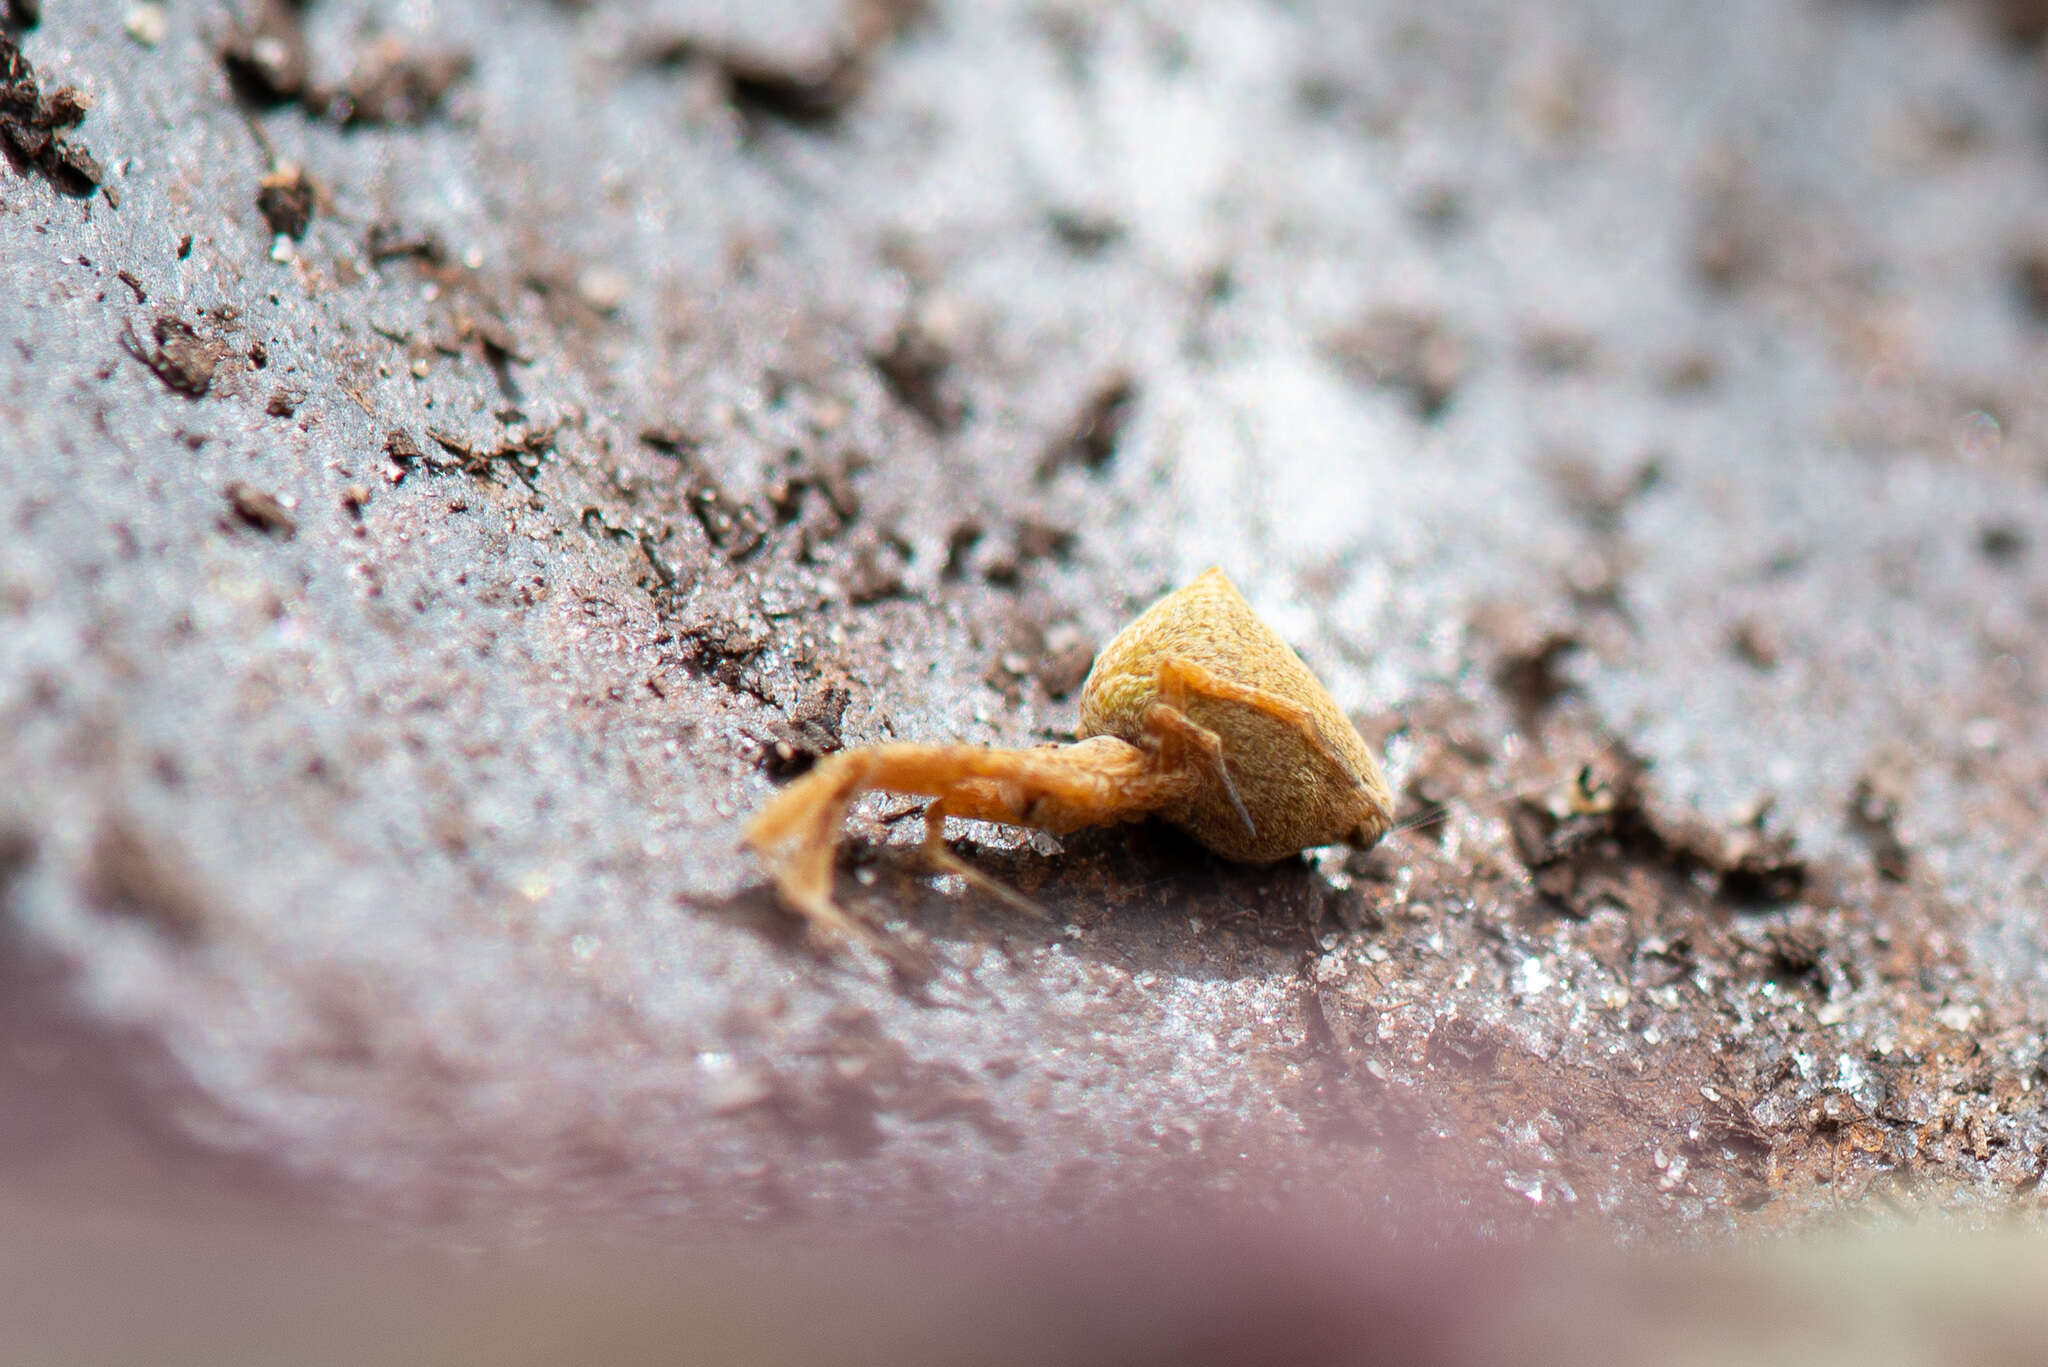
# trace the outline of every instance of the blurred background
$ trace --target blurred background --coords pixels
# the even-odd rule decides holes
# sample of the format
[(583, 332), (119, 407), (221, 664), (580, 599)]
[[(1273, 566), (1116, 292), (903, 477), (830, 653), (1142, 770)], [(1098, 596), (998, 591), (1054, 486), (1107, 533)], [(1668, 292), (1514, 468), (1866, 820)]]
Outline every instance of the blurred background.
[[(1591, 1355), (1973, 1362), (2040, 1342), (2048, 764), (2048, 9), (2012, 0), (1743, 0), (1730, 4), (774, 0), (758, 4), (6, 1), (0, 40), (0, 1356), (19, 1362), (616, 1360), (1581, 1361)], [(1067, 738), (1092, 653), (1148, 601), (1215, 563), (1301, 652), (1384, 757), (1405, 813), (1450, 815), (1381, 846), (1243, 869), (1149, 825), (1066, 837), (961, 827), (962, 855), (1054, 912), (1043, 924), (919, 868), (912, 803), (863, 802), (840, 863), (841, 900), (930, 962), (924, 973), (806, 945), (736, 841), (747, 814), (824, 753), (894, 738), (1022, 745)], [(1563, 800), (1582, 768), (1604, 801)]]

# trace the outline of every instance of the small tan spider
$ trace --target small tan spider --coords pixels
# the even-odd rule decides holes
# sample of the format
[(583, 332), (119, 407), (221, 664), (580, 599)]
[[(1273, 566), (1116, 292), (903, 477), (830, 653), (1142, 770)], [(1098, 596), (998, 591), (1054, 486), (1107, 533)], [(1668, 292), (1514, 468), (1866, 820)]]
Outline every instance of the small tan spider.
[(848, 805), (863, 793), (882, 790), (929, 797), (924, 852), (930, 862), (1031, 911), (1038, 909), (963, 862), (943, 843), (947, 817), (997, 822), (1060, 833), (1157, 814), (1227, 859), (1269, 863), (1307, 848), (1339, 843), (1372, 847), (1392, 826), (1393, 799), (1378, 763), (1338, 705), (1298, 656), (1257, 616), (1221, 571), (1213, 568), (1143, 612), (1100, 652), (1081, 690), (1079, 742), (1024, 749), (995, 749), (962, 744), (887, 743), (832, 755), (776, 796), (751, 822), (744, 837), (768, 868), (783, 900), (818, 931), (869, 936), (830, 896), (833, 858)]

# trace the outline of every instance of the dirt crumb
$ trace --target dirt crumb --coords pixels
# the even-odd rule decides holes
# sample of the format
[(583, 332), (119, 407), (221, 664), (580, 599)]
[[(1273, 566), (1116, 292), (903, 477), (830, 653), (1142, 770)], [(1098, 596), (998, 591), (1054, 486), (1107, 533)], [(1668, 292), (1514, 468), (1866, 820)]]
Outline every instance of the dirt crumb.
[(1858, 779), (1847, 807), (1851, 829), (1869, 849), (1874, 869), (1884, 879), (1894, 882), (1906, 882), (1911, 872), (1911, 855), (1896, 828), (1902, 803), (1894, 787), (1878, 775), (1866, 773)]
[(1782, 649), (1775, 633), (1764, 622), (1753, 616), (1746, 616), (1736, 621), (1729, 630), (1729, 646), (1736, 657), (1751, 667), (1760, 671), (1768, 671), (1776, 668), (1782, 658)]
[(1420, 419), (1433, 420), (1447, 407), (1463, 380), (1468, 366), (1467, 346), (1436, 311), (1386, 307), (1368, 313), (1357, 325), (1331, 334), (1323, 340), (1326, 353), (1355, 381), (1372, 387), (1392, 389), (1405, 395)]
[(1658, 387), (1668, 395), (1679, 397), (1703, 394), (1713, 387), (1720, 374), (1719, 364), (1713, 354), (1704, 350), (1688, 350), (1669, 358), (1660, 369), (1657, 378)]
[(65, 134), (83, 121), (90, 103), (75, 87), (63, 86), (44, 92), (35, 69), (6, 30), (0, 27), (0, 149), (19, 166), (33, 166), (59, 192), (79, 198), (89, 197), (104, 181), (104, 171), (83, 144), (71, 140)]
[(994, 544), (981, 547), (980, 570), (985, 581), (1004, 588), (1013, 588), (1021, 583), (1027, 570), (1034, 564), (1046, 560), (1063, 560), (1070, 554), (1076, 540), (1076, 531), (1037, 514), (1027, 513), (1014, 520), (1003, 537)]
[(1128, 234), (1128, 227), (1114, 216), (1061, 207), (1050, 212), (1047, 217), (1048, 225), (1059, 242), (1078, 258), (1092, 258), (1100, 255), (1123, 240)]
[(1513, 706), (1525, 730), (1533, 728), (1537, 719), (1559, 699), (1577, 690), (1577, 686), (1560, 668), (1566, 658), (1585, 647), (1576, 632), (1553, 630), (1503, 649), (1492, 670), (1495, 685)]
[(1617, 475), (1607, 476), (1590, 461), (1575, 455), (1555, 455), (1548, 461), (1547, 471), (1568, 508), (1593, 532), (1607, 537), (1619, 531), (1626, 511), (1643, 495), (1658, 487), (1664, 481), (1664, 461), (1654, 452), (1641, 457)]
[(108, 915), (147, 923), (175, 942), (190, 944), (199, 940), (213, 916), (207, 899), (201, 895), (191, 874), (166, 846), (148, 836), (125, 814), (112, 814), (101, 820), (88, 853), (83, 885), (92, 903)]
[(2038, 322), (2048, 324), (2048, 236), (2034, 238), (2015, 247), (2012, 259), (2013, 280), (2020, 300), (2031, 317)]
[(1533, 326), (1524, 331), (1520, 339), (1520, 354), (1523, 365), (1532, 372), (1553, 376), (1564, 376), (1587, 373), (1599, 364), (1600, 356), (1598, 343), (1590, 333), (1569, 324), (1547, 323)]
[[(508, 472), (531, 490), (537, 481), (542, 466), (555, 449), (556, 428), (514, 421), (489, 445), (440, 429), (428, 428), (428, 437), (454, 459), (443, 462), (426, 456), (413, 444), (414, 457), (435, 472), (455, 471), (487, 483), (499, 483), (501, 475)], [(400, 460), (388, 437), (387, 453)]]
[(260, 108), (296, 102), (307, 96), (312, 68), (306, 40), (299, 18), (299, 6), (292, 0), (254, 0), (220, 52), (234, 90), (245, 103)]
[(773, 723), (762, 743), (762, 765), (777, 777), (793, 777), (810, 769), (818, 759), (843, 749), (841, 726), (851, 695), (843, 684), (827, 683), (814, 688), (783, 718)]
[(178, 316), (169, 312), (158, 314), (152, 322), (153, 345), (144, 345), (131, 324), (126, 327), (120, 339), (125, 350), (150, 370), (166, 387), (189, 398), (199, 399), (211, 389), (217, 368), (227, 349), (224, 341), (204, 334)]
[(1645, 765), (1616, 746), (1599, 766), (1585, 767), (1564, 793), (1517, 801), (1508, 821), (1519, 854), (1540, 896), (1570, 915), (1582, 919), (1605, 904), (1648, 917), (1674, 893), (1704, 885), (1723, 903), (1747, 907), (1785, 904), (1805, 891), (1808, 868), (1795, 853), (1791, 835), (1766, 831), (1767, 803), (1734, 830), (1719, 830), (1698, 819), (1661, 814), (1650, 799)]
[(1984, 13), (2000, 36), (2015, 45), (2025, 47), (2039, 45), (2048, 34), (2048, 0), (1977, 0)]
[(2010, 565), (2023, 557), (2030, 545), (2030, 539), (2024, 528), (2009, 522), (1992, 522), (1979, 528), (1977, 544), (1979, 552), (1988, 560), (2002, 566)]
[(712, 546), (732, 560), (742, 560), (761, 548), (768, 536), (768, 525), (756, 507), (730, 496), (700, 454), (698, 442), (679, 428), (653, 427), (640, 432), (641, 441), (678, 462), (685, 476), (684, 498), (688, 508)]
[(243, 525), (260, 532), (288, 539), (295, 534), (297, 523), (284, 502), (275, 496), (239, 481), (227, 485), (223, 491), (234, 517)]
[(1094, 473), (1106, 467), (1116, 454), (1117, 445), (1132, 416), (1139, 390), (1130, 374), (1118, 370), (1097, 385), (1065, 432), (1043, 452), (1036, 471), (1039, 482), (1048, 481), (1063, 468), (1074, 465)]
[(906, 574), (911, 549), (900, 537), (892, 534), (861, 533), (855, 538), (837, 574), (848, 604), (863, 606), (888, 599), (905, 597), (908, 593)]
[(950, 347), (928, 329), (908, 321), (898, 329), (887, 348), (871, 355), (872, 362), (895, 398), (926, 421), (934, 431), (943, 434), (957, 430), (966, 416), (966, 403), (951, 378), (953, 359)]
[(389, 35), (372, 40), (360, 53), (343, 89), (330, 100), (328, 113), (343, 125), (421, 126), (438, 115), (451, 89), (470, 74), (474, 64), (472, 56), (464, 51), (417, 48)]
[(1764, 272), (1770, 264), (1773, 228), (1751, 177), (1747, 160), (1729, 149), (1720, 148), (1709, 157), (1701, 175), (1694, 222), (1691, 253), (1694, 275), (1701, 283), (1718, 292), (1734, 292)]
[(1043, 644), (1031, 671), (1051, 699), (1062, 700), (1074, 694), (1085, 680), (1092, 666), (1097, 650), (1096, 640), (1074, 623), (1057, 623), (1045, 631)]
[(286, 162), (261, 179), (256, 202), (257, 208), (273, 234), (281, 234), (294, 239), (304, 237), (314, 212), (317, 186), (296, 163)]
[(687, 33), (650, 38), (640, 44), (642, 62), (665, 67), (701, 62), (719, 75), (733, 109), (753, 122), (778, 121), (801, 129), (824, 130), (833, 127), (866, 90), (875, 53), (916, 23), (926, 12), (926, 0), (854, 0), (844, 8), (841, 39), (828, 47), (799, 53), (771, 52), (744, 45), (709, 41)]

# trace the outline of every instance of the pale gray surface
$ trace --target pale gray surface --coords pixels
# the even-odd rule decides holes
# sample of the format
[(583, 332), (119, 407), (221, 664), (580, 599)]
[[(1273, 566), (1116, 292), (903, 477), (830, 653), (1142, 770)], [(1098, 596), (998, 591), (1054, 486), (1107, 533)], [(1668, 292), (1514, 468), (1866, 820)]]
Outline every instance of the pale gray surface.
[[(735, 114), (710, 63), (650, 66), (639, 56), (665, 34), (828, 52), (836, 7), (320, 4), (308, 11), (316, 74), (338, 80), (360, 35), (385, 31), (475, 54), (443, 117), (416, 128), (339, 130), (289, 107), (254, 120), (327, 196), (292, 260), (277, 263), (253, 199), (266, 164), (213, 56), (232, 9), (179, 3), (153, 51), (124, 35), (118, 6), (57, 4), (23, 43), (44, 78), (94, 96), (79, 136), (113, 169), (120, 209), (0, 180), (0, 682), (0, 824), (34, 843), (6, 904), (30, 941), (70, 959), (89, 1009), (160, 1040), (208, 1101), (179, 1122), (315, 1179), (346, 1203), (480, 1222), (1008, 1212), (1027, 1219), (1163, 1194), (1319, 1200), (1416, 1165), (1484, 1227), (1561, 1207), (1632, 1230), (1806, 1212), (1877, 1181), (2029, 1204), (2048, 1146), (2035, 1106), (2044, 980), (2044, 334), (2011, 287), (2011, 245), (2048, 219), (2040, 70), (1955, 7), (1836, 4), (950, 4), (874, 53), (871, 85), (827, 129)], [(1166, 836), (1113, 834), (990, 861), (1065, 918), (1046, 929), (972, 898), (926, 894), (894, 858), (850, 902), (935, 946), (945, 966), (925, 999), (858, 954), (824, 965), (796, 948), (734, 842), (769, 789), (758, 738), (820, 678), (848, 681), (847, 739), (1052, 739), (1072, 714), (1026, 674), (1061, 628), (1100, 642), (1152, 594), (1219, 562), (1360, 716), (1458, 708), (1494, 756), (1473, 787), (1567, 770), (1612, 736), (1649, 758), (1660, 800), (1718, 823), (1764, 796), (1825, 872), (1802, 912), (1541, 916), (1501, 822), (1460, 816), (1440, 849), (1402, 842), (1382, 867), (1228, 871)], [(844, 531), (815, 491), (759, 554), (728, 565), (681, 503), (676, 462), (635, 439), (649, 425), (686, 427), (733, 498), (760, 499), (785, 457), (863, 460)], [(1442, 415), (1348, 376), (1324, 341), (1387, 307), (1439, 315), (1467, 362)], [(1530, 753), (1491, 677), (1499, 618), (1570, 627), (1589, 643), (1543, 755)], [(438, 429), (489, 447), (516, 423), (559, 428), (533, 486), (418, 470), (394, 484), (385, 434)], [(225, 306), (230, 352), (206, 398), (174, 395), (118, 345), (123, 326)], [(949, 346), (965, 420), (944, 432), (901, 405), (871, 362), (907, 317)], [(1090, 394), (1120, 368), (1140, 387), (1132, 424), (1104, 470), (1033, 474)], [(1897, 785), (1914, 881), (1881, 884), (1843, 814), (1861, 772)], [(1823, 928), (1821, 986), (1774, 995), (1741, 948), (1788, 914)], [(1596, 530), (1554, 473), (1570, 457), (1617, 487), (1651, 454), (1662, 478)], [(138, 919), (105, 914), (108, 831), (133, 831), (156, 874)], [(1076, 533), (1070, 557), (1026, 560), (1015, 589), (982, 575), (1033, 518)], [(236, 479), (296, 502), (289, 541), (234, 523), (221, 490)], [(497, 312), (517, 344), (518, 420), (462, 320)], [(1766, 1155), (1728, 1156), (1700, 1138), (1702, 1085), (1757, 1127)], [(376, 221), (446, 243), (446, 277), (365, 251)], [(1447, 1024), (1484, 1033), (1495, 1082), (1475, 1086), (1435, 1046)], [(735, 687), (689, 662), (704, 641), (766, 641)], [(1540, 331), (1584, 334), (1592, 360), (1559, 376), (1525, 359)], [(1701, 235), (1721, 234), (1740, 266), (1727, 288), (1701, 279)], [(1776, 668), (1748, 665), (1727, 644), (1744, 619), (1776, 642)], [(1389, 749), (1397, 786), (1432, 753), (1422, 720)], [(1570, 590), (1590, 561), (1620, 566), (1613, 608)], [(899, 567), (907, 593), (856, 606), (867, 562)], [(1059, 214), (1119, 226), (1092, 252), (1062, 242)], [(1707, 968), (1648, 973), (1679, 926)], [(680, 584), (663, 592), (640, 549), (602, 526), (649, 534)], [(1666, 373), (1696, 352), (1715, 366), (1706, 389), (1673, 393)], [(970, 518), (987, 534), (949, 579), (948, 535)], [(2028, 543), (2001, 562), (1978, 550), (1990, 523)], [(305, 394), (294, 418), (265, 415), (278, 385)]]

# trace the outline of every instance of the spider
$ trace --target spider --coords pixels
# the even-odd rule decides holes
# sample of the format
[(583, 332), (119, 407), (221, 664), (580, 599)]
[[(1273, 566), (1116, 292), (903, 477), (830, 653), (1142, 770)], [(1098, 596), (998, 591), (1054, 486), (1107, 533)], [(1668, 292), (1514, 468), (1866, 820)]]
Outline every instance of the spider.
[(866, 928), (836, 905), (831, 894), (833, 859), (847, 807), (862, 794), (878, 790), (926, 797), (924, 856), (937, 871), (958, 874), (1020, 908), (1043, 915), (1035, 905), (961, 861), (943, 842), (948, 817), (1029, 827), (1057, 834), (1157, 814), (1227, 859), (1254, 864), (1274, 862), (1306, 848), (1341, 843), (1369, 849), (1392, 827), (1393, 798), (1378, 762), (1328, 692), (1301, 660), (1254, 612), (1220, 569), (1212, 568), (1144, 611), (1101, 651), (1083, 685), (1079, 701), (1080, 741), (1013, 750), (961, 744), (889, 743), (834, 754), (775, 796), (751, 821), (744, 836), (770, 873), (782, 900), (818, 932), (871, 940)]

